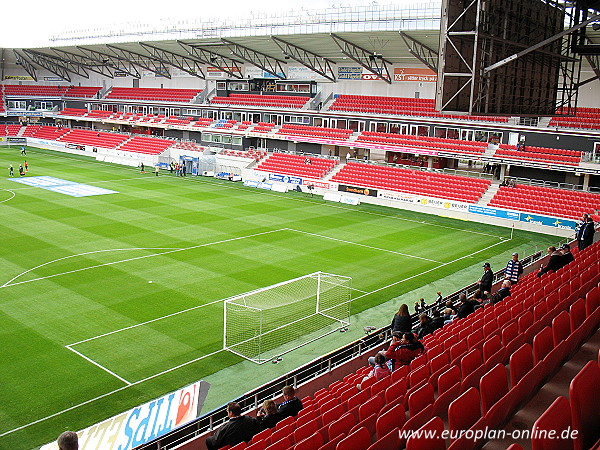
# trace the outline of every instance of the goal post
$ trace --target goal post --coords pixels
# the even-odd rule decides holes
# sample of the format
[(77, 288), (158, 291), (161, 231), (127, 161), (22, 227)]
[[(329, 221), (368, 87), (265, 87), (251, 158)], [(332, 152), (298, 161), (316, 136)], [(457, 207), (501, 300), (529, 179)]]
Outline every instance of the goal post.
[(352, 282), (352, 278), (323, 272), (317, 272), (236, 296), (224, 301), (224, 349), (257, 363), (262, 364), (338, 330), (347, 328), (349, 324)]

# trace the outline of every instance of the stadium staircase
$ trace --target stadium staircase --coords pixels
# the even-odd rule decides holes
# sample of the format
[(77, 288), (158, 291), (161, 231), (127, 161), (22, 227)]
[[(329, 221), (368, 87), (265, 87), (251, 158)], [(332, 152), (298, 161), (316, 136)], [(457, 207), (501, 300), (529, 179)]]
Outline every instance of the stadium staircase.
[(477, 205), (484, 206), (488, 206), (489, 203), (493, 197), (494, 197), (498, 190), (500, 186), (500, 182), (495, 180), (494, 180), (482, 196), (476, 203)]
[(342, 170), (345, 165), (345, 163), (342, 163), (340, 162), (329, 172), (323, 177), (323, 181), (330, 181), (332, 177), (333, 177), (341, 170)]

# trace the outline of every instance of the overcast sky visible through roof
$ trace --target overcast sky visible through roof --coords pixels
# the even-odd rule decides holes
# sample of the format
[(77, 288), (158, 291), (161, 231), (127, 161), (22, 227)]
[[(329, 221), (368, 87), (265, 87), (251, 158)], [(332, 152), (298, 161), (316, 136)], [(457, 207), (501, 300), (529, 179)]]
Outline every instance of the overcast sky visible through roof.
[[(23, 3), (13, 0), (2, 4), (3, 19), (0, 28), (0, 47), (15, 48), (22, 47), (49, 46), (49, 37), (59, 35), (62, 30), (78, 30), (96, 28), (108, 28), (112, 24), (128, 22), (156, 23), (165, 18), (181, 19), (204, 18), (226, 18), (247, 17), (252, 13), (282, 13), (290, 10), (301, 11), (301, 9), (317, 10), (342, 6), (361, 6), (378, 3), (377, 1), (359, 0), (240, 0), (210, 1), (188, 0), (169, 1), (93, 0), (82, 1), (64, 0), (56, 3), (38, 0), (30, 0)], [(380, 5), (415, 3), (415, 0), (381, 0)]]

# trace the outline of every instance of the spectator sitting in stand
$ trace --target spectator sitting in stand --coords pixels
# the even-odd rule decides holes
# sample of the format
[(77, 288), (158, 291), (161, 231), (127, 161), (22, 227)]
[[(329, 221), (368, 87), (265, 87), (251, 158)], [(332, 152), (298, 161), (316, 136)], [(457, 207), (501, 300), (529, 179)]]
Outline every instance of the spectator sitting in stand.
[(303, 405), (300, 399), (295, 396), (295, 389), (291, 386), (285, 386), (282, 390), (283, 397), (284, 401), (278, 405), (278, 411), (281, 415), (281, 420), (288, 417), (297, 415), (299, 411), (303, 409)]
[(417, 334), (417, 338), (421, 339), (435, 330), (433, 320), (425, 313), (421, 313), (419, 317), (420, 324), (412, 331)]
[(491, 297), (491, 302), (494, 304), (505, 299), (506, 297), (510, 296), (510, 289), (512, 285), (511, 280), (507, 279), (503, 281), (503, 282), (500, 289), (493, 295)]
[[(376, 381), (378, 381), (390, 375), (391, 373), (390, 369), (386, 363), (386, 358), (382, 353), (377, 353), (374, 358), (374, 365), (372, 370), (369, 375), (363, 378), (362, 382), (366, 381), (369, 377), (375, 377)], [(356, 386), (360, 390), (362, 389), (360, 384)]]
[(259, 432), (260, 428), (257, 419), (247, 416), (242, 416), (242, 411), (241, 407), (238, 403), (232, 402), (227, 405), (227, 410), (229, 421), (223, 425), (211, 436), (206, 439), (206, 445), (208, 450), (217, 450), (226, 445), (233, 446), (243, 442), (249, 442), (253, 436)]
[(548, 253), (550, 256), (547, 266), (542, 266), (540, 270), (537, 274), (538, 278), (550, 271), (554, 271), (555, 272), (563, 266), (563, 256), (561, 252), (557, 251), (553, 245), (548, 248)]
[(412, 320), (409, 313), (408, 307), (406, 304), (402, 304), (399, 309), (397, 313), (395, 314), (391, 324), (391, 328), (392, 332), (409, 332), (412, 328)]
[(562, 254), (562, 265), (563, 267), (574, 261), (574, 257), (570, 250), (570, 245), (565, 243), (561, 246), (560, 250)]
[(281, 415), (278, 411), (277, 404), (272, 400), (266, 400), (263, 404), (261, 409), (257, 412), (257, 420), (259, 421), (259, 425), (262, 430), (269, 428), (273, 428), (281, 419)]
[(450, 319), (446, 320), (444, 324), (449, 323), (456, 319), (463, 319), (475, 311), (475, 307), (480, 305), (481, 303), (475, 299), (475, 295), (481, 296), (480, 291), (476, 291), (476, 293), (472, 299), (468, 299), (466, 293), (461, 293), (459, 297), (460, 305), (459, 303), (458, 309), (455, 315), (450, 316)]
[(417, 340), (412, 332), (399, 334), (397, 333), (393, 333), (391, 344), (385, 354), (385, 358), (392, 360), (392, 367), (397, 367), (403, 365), (408, 365), (415, 358), (425, 351), (424, 346)]
[(436, 309), (435, 308), (432, 312), (432, 323), (433, 331), (434, 331), (443, 327), (444, 323), (444, 319), (441, 315), (440, 311)]

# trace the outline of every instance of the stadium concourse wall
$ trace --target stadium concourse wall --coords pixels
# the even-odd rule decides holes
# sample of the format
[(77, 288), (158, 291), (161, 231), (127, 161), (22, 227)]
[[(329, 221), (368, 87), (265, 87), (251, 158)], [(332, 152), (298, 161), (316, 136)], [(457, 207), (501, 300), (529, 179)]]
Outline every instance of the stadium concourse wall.
[(355, 186), (342, 185), (334, 182), (319, 180), (314, 180), (276, 174), (246, 168), (242, 173), (242, 179), (248, 185), (259, 184), (255, 187), (280, 191), (294, 189), (300, 185), (303, 192), (308, 192), (307, 187), (313, 185), (314, 194), (323, 196), (325, 200), (350, 205), (361, 203), (366, 203), (469, 221), (565, 237), (573, 237), (577, 223), (569, 219), (554, 217), (479, 205), (441, 198), (436, 198), (393, 191)]

